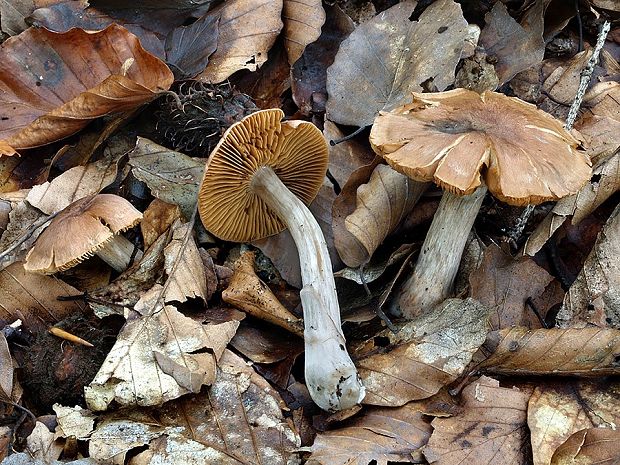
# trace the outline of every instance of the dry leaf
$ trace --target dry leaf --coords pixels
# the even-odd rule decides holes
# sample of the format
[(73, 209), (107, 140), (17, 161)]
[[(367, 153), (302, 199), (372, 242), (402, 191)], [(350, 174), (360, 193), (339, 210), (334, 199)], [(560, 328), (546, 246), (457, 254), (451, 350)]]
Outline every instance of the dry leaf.
[(551, 465), (595, 464), (610, 465), (620, 463), (620, 431), (616, 431), (608, 429), (592, 428), (575, 433), (569, 437), (566, 442), (555, 451), (551, 461)]
[(211, 384), (215, 379), (217, 361), (232, 337), (239, 323), (235, 321), (214, 325), (204, 325), (184, 316), (172, 306), (161, 306), (162, 287), (157, 285), (143, 295), (134, 308), (139, 314), (128, 320), (119, 334), (116, 342), (91, 384), (85, 388), (85, 398), (90, 409), (94, 411), (105, 410), (112, 401), (124, 406), (137, 405), (158, 405), (190, 392), (197, 393), (203, 385)]
[(31, 206), (26, 200), (22, 200), (26, 193), (25, 191), (21, 191), (11, 202), (11, 210), (8, 215), (9, 221), (4, 232), (0, 238), (0, 270), (18, 261), (23, 260), (33, 244), (47, 225), (47, 216), (41, 213), (41, 211)]
[(321, 33), (321, 28), (325, 22), (326, 16), (321, 0), (284, 0), (283, 5), (282, 16), (284, 23), (283, 31), (285, 47), (287, 51), (288, 61), (291, 66), (300, 58), (306, 46), (318, 39)]
[(429, 423), (424, 417), (422, 403), (410, 403), (398, 408), (371, 408), (344, 427), (318, 434), (311, 448), (306, 449), (312, 453), (308, 460), (308, 465), (366, 465), (372, 462), (378, 465), (387, 465), (394, 462), (415, 463), (422, 463), (422, 455), (420, 449), (427, 442), (432, 430)]
[[(359, 143), (354, 140), (347, 140), (329, 147), (329, 161), (328, 168), (330, 173), (341, 189), (345, 186), (353, 172), (364, 166), (370, 165), (375, 158), (375, 154), (367, 145)], [(325, 120), (324, 129), (324, 134), (327, 140), (337, 140), (342, 138), (344, 134), (336, 125), (328, 120)]]
[(50, 463), (55, 464), (63, 449), (62, 445), (55, 441), (55, 434), (49, 431), (47, 427), (44, 423), (37, 421), (32, 433), (28, 436), (26, 450), (31, 459), (40, 460), (44, 464)]
[(4, 333), (0, 332), (0, 400), (11, 400), (13, 388), (14, 367), (12, 357)]
[(23, 265), (20, 261), (0, 271), (0, 294), (2, 298), (0, 302), (0, 319), (7, 321), (13, 321), (21, 319), (25, 327), (34, 332), (45, 331), (50, 326), (70, 315), (85, 311), (84, 305), (77, 301), (58, 301), (57, 296), (80, 295), (79, 291), (57, 278), (33, 273), (28, 273), (23, 269)]
[(345, 268), (333, 274), (336, 277), (347, 279), (355, 282), (361, 285), (370, 283), (381, 277), (387, 268), (395, 264), (404, 262), (409, 256), (415, 252), (416, 248), (411, 244), (404, 244), (387, 256), (389, 257), (375, 255), (372, 261), (366, 264), (361, 268)]
[(423, 450), (426, 459), (431, 463), (446, 465), (469, 463), (479, 465), (493, 465), (499, 463), (514, 465), (523, 465), (527, 464), (526, 445), (528, 434), (526, 420), (526, 412), (529, 395), (514, 388), (512, 389), (500, 387), (498, 381), (483, 376), (463, 389), (462, 395), (463, 403), (463, 413), (450, 418), (435, 418), (432, 423), (434, 430), (428, 444)]
[(72, 407), (66, 407), (56, 404), (53, 407), (58, 425), (56, 429), (56, 436), (66, 438), (72, 436), (81, 440), (87, 440), (94, 429), (96, 417), (89, 411), (84, 409), (79, 406)]
[(201, 464), (236, 465), (294, 465), (299, 462), (293, 452), (299, 445), (299, 437), (283, 414), (284, 404), (275, 390), (240, 358), (229, 351), (225, 351), (219, 363), (217, 380), (206, 392), (193, 396), (188, 396), (158, 408), (157, 420), (135, 413), (130, 418), (114, 416), (102, 420), (93, 434), (90, 444), (90, 456), (104, 463), (123, 463), (126, 452), (146, 445), (150, 446), (132, 458), (128, 463), (133, 465), (160, 464), (174, 465)]
[(37, 184), (45, 182), (48, 177), (50, 168), (49, 161), (33, 155), (18, 157), (0, 157), (0, 193), (11, 193), (11, 192), (29, 188)]
[(542, 324), (532, 309), (526, 305), (526, 300), (541, 295), (554, 278), (550, 274), (528, 257), (516, 259), (506, 254), (496, 245), (491, 245), (484, 250), (484, 256), (481, 264), (469, 277), (471, 296), (493, 310), (490, 322), (491, 329), (508, 328), (514, 326), (524, 326), (530, 328), (541, 328)]
[(390, 342), (389, 350), (384, 353), (358, 358), (356, 364), (367, 391), (363, 404), (386, 406), (400, 406), (412, 400), (423, 399), (431, 396), (460, 376), (471, 360), (473, 354), (484, 341), (487, 333), (487, 319), (491, 311), (472, 299), (448, 299), (431, 313), (421, 316), (405, 324), (396, 335), (387, 329), (377, 336), (387, 338)]
[(242, 69), (257, 70), (267, 59), (267, 53), (275, 41), (283, 26), (281, 15), (283, 5), (282, 0), (263, 1), (259, 0), (229, 0), (211, 11), (210, 14), (220, 16), (219, 33), (216, 52), (211, 55), (209, 64), (205, 70), (196, 77), (196, 79), (212, 83), (219, 83), (227, 79), (231, 74)]
[(442, 91), (453, 82), (455, 68), (460, 58), (462, 48), (467, 35), (467, 24), (461, 12), (460, 6), (451, 0), (440, 0), (433, 3), (424, 11), (417, 22), (408, 20), (416, 5), (416, 1), (408, 0), (392, 7), (357, 27), (342, 43), (333, 64), (327, 71), (327, 87), (329, 98), (327, 104), (327, 118), (337, 123), (361, 127), (371, 125), (379, 110), (389, 110), (403, 104), (409, 98), (412, 91), (422, 92), (424, 81), (431, 81), (433, 86)]
[(187, 219), (191, 217), (195, 207), (198, 190), (204, 169), (204, 160), (196, 159), (156, 144), (148, 139), (139, 137), (135, 147), (129, 154), (129, 163), (132, 167), (132, 172), (136, 178), (146, 183), (154, 197), (169, 203), (178, 205)]
[[(367, 263), (375, 251), (388, 235), (400, 224), (404, 217), (410, 213), (416, 203), (427, 187), (429, 183), (418, 183), (399, 173), (386, 165), (378, 165), (373, 171), (367, 184), (360, 185), (357, 190), (356, 209), (345, 218), (345, 227), (349, 235), (342, 234), (337, 236), (335, 241), (339, 254), (349, 267), (357, 267)], [(352, 248), (351, 242), (362, 244), (364, 253), (352, 258), (348, 250)]]
[(59, 212), (75, 201), (99, 192), (114, 181), (117, 175), (118, 163), (123, 154), (114, 155), (109, 151), (104, 157), (97, 161), (83, 166), (77, 166), (66, 171), (50, 182), (35, 186), (31, 189), (26, 199), (30, 204), (48, 215)]
[(620, 421), (620, 384), (603, 380), (597, 383), (570, 380), (566, 382), (538, 386), (534, 391), (529, 401), (528, 410), (528, 425), (531, 432), (531, 440), (534, 465), (546, 465), (550, 464), (555, 451), (574, 433), (587, 428), (606, 428), (610, 430), (615, 430)]
[(580, 273), (566, 294), (563, 306), (557, 317), (557, 322), (559, 327), (578, 326), (592, 324), (603, 327), (610, 326), (620, 330), (620, 205), (618, 205), (609, 218), (599, 235), (593, 249), (588, 256)]
[(25, 19), (37, 6), (35, 4), (35, 0), (0, 0), (0, 25), (3, 32), (11, 36), (16, 35), (28, 28)]
[(490, 332), (482, 350), (489, 356), (478, 368), (494, 373), (525, 375), (531, 374), (538, 375), (599, 376), (619, 374), (620, 370), (617, 361), (617, 355), (620, 351), (620, 331), (613, 329), (588, 328), (576, 329), (544, 329), (532, 330), (517, 327)]
[[(91, 120), (111, 113), (131, 110), (153, 99), (160, 90), (168, 88), (172, 83), (172, 74), (165, 64), (142, 49), (138, 39), (120, 26), (112, 25), (103, 31), (91, 33), (78, 29), (59, 34), (43, 29), (30, 29), (6, 41), (0, 52), (0, 102), (7, 111), (0, 120), (0, 136), (3, 149), (1, 154), (12, 155), (11, 148), (15, 150), (43, 145), (66, 137), (85, 127)], [(34, 89), (28, 95), (15, 89)], [(132, 63), (127, 70), (122, 69), (127, 62)]]
[(183, 223), (179, 220), (171, 226), (172, 236), (171, 242), (164, 249), (165, 262), (164, 267), (167, 274), (166, 290), (164, 296), (166, 302), (174, 301), (185, 302), (189, 298), (202, 298), (205, 303), (207, 302), (207, 278), (204, 266), (193, 235), (193, 225), (189, 223)]
[(144, 244), (144, 248), (147, 249), (164, 233), (170, 228), (175, 221), (181, 217), (180, 208), (176, 205), (171, 204), (160, 200), (156, 198), (149, 205), (143, 214), (143, 218), (140, 224), (140, 228)]

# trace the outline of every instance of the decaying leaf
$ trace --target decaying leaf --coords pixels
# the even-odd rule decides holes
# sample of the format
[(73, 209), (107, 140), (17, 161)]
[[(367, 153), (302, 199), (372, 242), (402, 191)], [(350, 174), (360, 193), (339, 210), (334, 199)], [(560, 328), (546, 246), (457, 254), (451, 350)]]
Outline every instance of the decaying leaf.
[(84, 305), (77, 301), (57, 301), (58, 296), (76, 295), (81, 294), (78, 290), (54, 277), (31, 273), (27, 273), (23, 268), (23, 264), (18, 262), (0, 271), (0, 294), (2, 298), (0, 302), (0, 319), (11, 322), (21, 318), (25, 327), (32, 331), (46, 331), (47, 327), (54, 324), (72, 314), (85, 311)]
[[(91, 33), (78, 29), (59, 34), (43, 29), (30, 29), (6, 41), (0, 52), (0, 102), (5, 110), (0, 121), (1, 154), (12, 155), (16, 150), (44, 145), (75, 133), (87, 125), (91, 120), (111, 113), (131, 110), (153, 99), (160, 90), (168, 89), (174, 77), (166, 65), (157, 58), (143, 50), (137, 38), (120, 26), (112, 25), (103, 31)], [(31, 93), (26, 94), (18, 90), (23, 88), (34, 89)]]
[(321, 33), (321, 27), (324, 23), (326, 17), (321, 0), (284, 0), (282, 14), (284, 25), (283, 30), (285, 47), (286, 47), (289, 64), (292, 66), (301, 56), (306, 46), (318, 39)]
[(23, 190), (18, 193), (14, 193), (9, 200), (11, 207), (8, 217), (9, 221), (0, 239), (0, 270), (1, 270), (16, 262), (24, 259), (30, 248), (35, 241), (48, 224), (48, 216), (43, 214), (41, 211), (31, 206), (25, 199), (28, 192)]
[(179, 220), (171, 227), (172, 239), (164, 250), (165, 262), (164, 266), (167, 274), (166, 290), (164, 296), (166, 302), (174, 301), (185, 302), (189, 298), (202, 298), (205, 303), (207, 302), (207, 278), (204, 266), (194, 238), (192, 234), (193, 228), (192, 223), (183, 223)]
[[(554, 453), (572, 434), (588, 428), (595, 428), (610, 431), (615, 430), (620, 420), (620, 384), (603, 380), (597, 382), (568, 380), (568, 382), (550, 384), (544, 384), (535, 389), (529, 401), (528, 410), (528, 425), (531, 432), (531, 437), (534, 465), (547, 465), (551, 463)], [(593, 462), (575, 462), (579, 463), (595, 463)]]
[(143, 214), (143, 219), (140, 224), (140, 228), (145, 249), (147, 249), (164, 233), (170, 228), (175, 221), (181, 217), (180, 208), (176, 205), (165, 202), (156, 198), (149, 205)]
[(610, 326), (620, 330), (620, 204), (614, 210), (600, 234), (579, 275), (566, 294), (563, 306), (557, 317), (559, 327), (580, 326), (588, 323), (603, 327)]
[(443, 465), (454, 465), (468, 463), (479, 465), (491, 465), (499, 462), (514, 465), (523, 465), (527, 464), (526, 447), (528, 436), (526, 421), (526, 412), (529, 395), (514, 388), (512, 389), (500, 387), (498, 381), (483, 376), (463, 389), (462, 395), (463, 403), (463, 413), (450, 418), (435, 418), (432, 423), (434, 429), (428, 444), (423, 450), (426, 459), (431, 463), (439, 463)]
[(23, 157), (0, 157), (0, 193), (9, 193), (30, 188), (34, 185), (45, 182), (49, 174), (49, 165), (48, 161), (35, 156), (25, 156)]
[(127, 322), (119, 334), (116, 342), (93, 381), (85, 389), (85, 397), (90, 409), (94, 411), (105, 410), (112, 401), (125, 406), (157, 405), (190, 392), (197, 393), (203, 385), (212, 384), (215, 379), (217, 361), (232, 337), (239, 323), (235, 321), (214, 325), (209, 324), (203, 325), (183, 315), (171, 306), (163, 306), (161, 302), (162, 286), (156, 285), (142, 297), (135, 307), (137, 314)]
[(481, 264), (470, 276), (469, 280), (472, 298), (476, 299), (493, 310), (490, 322), (491, 329), (508, 328), (514, 326), (524, 326), (530, 328), (541, 328), (542, 324), (534, 312), (526, 304), (526, 300), (537, 296), (543, 293), (546, 287), (553, 279), (551, 275), (528, 257), (516, 259), (506, 254), (496, 245), (491, 245), (484, 250), (484, 256)]
[[(354, 140), (346, 140), (338, 144), (329, 147), (329, 161), (328, 168), (331, 175), (338, 184), (339, 188), (342, 189), (348, 181), (353, 172), (364, 166), (372, 164), (376, 156), (372, 150), (366, 146)], [(344, 137), (345, 134), (335, 124), (328, 120), (325, 120), (324, 129), (324, 134), (327, 139), (332, 140), (338, 140)]]
[(61, 444), (55, 441), (55, 434), (49, 430), (45, 424), (39, 421), (37, 421), (33, 431), (27, 439), (27, 452), (30, 457), (42, 461), (39, 463), (59, 463), (55, 460), (59, 458), (63, 448)]
[(207, 68), (195, 78), (206, 82), (215, 83), (222, 82), (235, 72), (245, 68), (255, 72), (267, 59), (267, 53), (275, 41), (283, 26), (281, 15), (283, 4), (282, 0), (275, 0), (266, 2), (261, 0), (229, 0), (213, 10), (209, 14), (220, 15), (219, 34), (216, 51), (211, 55)]
[[(336, 237), (336, 246), (340, 255), (349, 267), (356, 267), (368, 263), (374, 252), (384, 240), (401, 222), (405, 216), (409, 214), (420, 197), (426, 189), (429, 184), (415, 182), (386, 165), (378, 165), (374, 170), (367, 184), (363, 184), (357, 188), (356, 208), (345, 220), (345, 226), (350, 235), (355, 238), (342, 234)], [(352, 257), (348, 250), (351, 241), (362, 244), (365, 254), (358, 257)]]
[(427, 442), (432, 430), (430, 425), (423, 415), (424, 409), (420, 402), (412, 402), (400, 407), (391, 409), (385, 408), (372, 408), (368, 410), (361, 416), (348, 423), (345, 427), (318, 434), (311, 448), (308, 448), (312, 453), (307, 463), (317, 465), (366, 465), (373, 462), (379, 465), (387, 465), (392, 462), (421, 463), (423, 459), (420, 449)]
[(196, 159), (156, 144), (150, 140), (139, 137), (136, 146), (129, 154), (129, 163), (132, 167), (132, 172), (136, 178), (146, 183), (151, 190), (153, 196), (168, 203), (179, 205), (187, 220), (191, 217), (195, 207), (198, 190), (204, 169), (204, 161)]
[(13, 389), (14, 368), (11, 354), (4, 334), (0, 332), (0, 399), (5, 400), (10, 400)]
[(620, 351), (620, 331), (615, 329), (604, 329), (591, 327), (578, 329), (545, 329), (531, 330), (519, 327), (490, 332), (482, 349), (489, 356), (478, 368), (494, 373), (528, 375), (526, 374), (580, 376), (600, 376), (620, 374), (620, 367), (617, 362), (617, 355)]
[(407, 323), (395, 334), (387, 329), (378, 335), (391, 341), (386, 352), (359, 358), (356, 363), (366, 390), (365, 404), (385, 406), (400, 406), (412, 400), (423, 399), (433, 395), (460, 375), (471, 360), (473, 354), (484, 341), (487, 331), (487, 321), (491, 311), (472, 299), (448, 299), (431, 313), (417, 318)]
[(25, 18), (36, 8), (35, 4), (35, 0), (0, 0), (0, 25), (3, 32), (11, 36), (16, 35), (25, 30), (28, 26), (25, 21)]
[(565, 443), (556, 450), (551, 460), (551, 465), (570, 465), (582, 463), (585, 464), (610, 464), (620, 463), (620, 431), (610, 430), (612, 429), (590, 428), (573, 434), (567, 439)]
[(157, 422), (151, 418), (133, 414), (137, 418), (113, 416), (101, 422), (92, 436), (90, 447), (90, 456), (106, 463), (122, 463), (126, 453), (131, 450), (149, 444), (148, 449), (131, 458), (130, 464), (137, 465), (164, 463), (171, 465), (203, 464), (240, 465), (253, 464), (294, 465), (299, 462), (294, 453), (299, 445), (299, 437), (283, 414), (284, 404), (275, 390), (240, 358), (229, 351), (225, 351), (219, 363), (217, 380), (206, 392), (168, 403), (158, 409)]
[(381, 277), (387, 268), (397, 263), (401, 263), (417, 250), (412, 244), (404, 244), (394, 251), (387, 257), (378, 257), (375, 255), (372, 261), (360, 268), (344, 268), (333, 274), (335, 277), (344, 278), (355, 282), (361, 285), (370, 283)]
[(78, 439), (84, 440), (88, 439), (94, 428), (96, 417), (89, 411), (78, 406), (72, 407), (66, 407), (55, 403), (53, 407), (58, 425), (56, 429), (56, 436), (66, 438), (72, 436)]
[(460, 6), (451, 0), (440, 0), (431, 4), (423, 13), (418, 21), (409, 21), (417, 2), (408, 0), (392, 7), (359, 26), (342, 43), (333, 64), (327, 71), (327, 87), (329, 98), (327, 104), (327, 118), (337, 123), (361, 127), (370, 125), (379, 110), (389, 110), (402, 104), (409, 98), (412, 91), (422, 92), (422, 84), (428, 81), (436, 90), (443, 90), (453, 82), (455, 68), (459, 60), (467, 32), (467, 24), (461, 12)]

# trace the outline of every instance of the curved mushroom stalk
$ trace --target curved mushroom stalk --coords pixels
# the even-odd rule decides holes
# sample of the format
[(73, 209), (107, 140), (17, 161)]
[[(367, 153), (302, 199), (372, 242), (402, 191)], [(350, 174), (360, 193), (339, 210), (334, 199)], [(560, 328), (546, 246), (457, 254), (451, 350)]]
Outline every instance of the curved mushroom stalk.
[(256, 170), (251, 182), (252, 191), (272, 209), (286, 225), (291, 233), (299, 252), (303, 287), (300, 294), (304, 311), (305, 371), (306, 382), (313, 400), (324, 410), (335, 411), (349, 408), (361, 402), (365, 394), (365, 390), (357, 371), (346, 349), (344, 336), (341, 327), (340, 313), (330, 259), (324, 237), (318, 224), (309, 210), (282, 182), (272, 169), (266, 166)]
[(471, 194), (464, 196), (459, 196), (446, 191), (443, 195), (422, 247), (413, 272), (401, 288), (398, 299), (400, 310), (403, 316), (411, 318), (430, 310), (450, 296), (468, 236), (487, 191), (487, 187), (480, 187)]

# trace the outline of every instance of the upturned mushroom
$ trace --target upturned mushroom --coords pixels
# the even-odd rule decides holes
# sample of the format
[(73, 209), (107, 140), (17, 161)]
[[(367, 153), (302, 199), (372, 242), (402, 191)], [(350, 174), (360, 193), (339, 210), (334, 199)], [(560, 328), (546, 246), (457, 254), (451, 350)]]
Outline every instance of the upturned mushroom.
[(332, 268), (325, 240), (318, 224), (306, 205), (313, 200), (322, 184), (327, 167), (328, 151), (324, 137), (313, 124), (303, 121), (281, 121), (284, 115), (280, 109), (268, 109), (251, 114), (229, 128), (210, 155), (199, 194), (199, 212), (203, 223), (210, 232), (224, 240), (239, 242), (246, 242), (270, 236), (288, 228), (298, 248), (303, 286), (300, 295), (304, 312), (305, 379), (312, 398), (323, 410), (334, 411), (350, 408), (363, 400), (365, 391), (354, 365), (346, 349)]
[(431, 309), (450, 295), (469, 231), (473, 225), (487, 189), (498, 199), (509, 204), (521, 206), (559, 199), (577, 192), (591, 177), (591, 165), (587, 156), (576, 149), (578, 143), (563, 127), (561, 122), (530, 104), (502, 94), (488, 91), (480, 94), (462, 88), (445, 92), (422, 94), (414, 93), (413, 102), (387, 113), (383, 112), (376, 118), (370, 134), (371, 146), (396, 170), (418, 181), (433, 181), (445, 191), (425, 240), (413, 272), (401, 288), (398, 298), (400, 313), (409, 318)]
[(96, 254), (118, 272), (125, 270), (131, 261), (135, 246), (120, 233), (135, 226), (142, 218), (142, 213), (124, 198), (111, 194), (99, 194), (85, 197), (74, 202), (60, 212), (40, 235), (26, 257), (24, 267), (27, 271), (45, 274), (51, 274), (68, 269)]

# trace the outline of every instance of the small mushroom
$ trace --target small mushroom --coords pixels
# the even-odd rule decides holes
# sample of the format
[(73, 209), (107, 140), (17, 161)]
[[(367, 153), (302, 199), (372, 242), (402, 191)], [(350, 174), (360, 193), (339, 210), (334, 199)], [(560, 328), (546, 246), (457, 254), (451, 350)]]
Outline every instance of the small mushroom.
[(313, 124), (303, 121), (281, 121), (284, 115), (280, 109), (268, 109), (251, 114), (229, 128), (210, 155), (199, 194), (199, 213), (206, 228), (221, 239), (238, 242), (247, 242), (273, 235), (288, 227), (299, 251), (303, 287), (300, 293), (304, 313), (305, 379), (312, 398), (323, 410), (334, 411), (349, 408), (362, 401), (365, 392), (357, 371), (346, 349), (332, 268), (325, 240), (317, 222), (306, 206), (316, 196), (325, 176), (328, 159), (327, 145), (320, 131)]
[(400, 312), (408, 318), (431, 309), (450, 295), (468, 234), (473, 224), (487, 189), (498, 199), (509, 204), (521, 206), (559, 199), (577, 192), (591, 177), (591, 165), (587, 156), (576, 150), (578, 143), (563, 127), (561, 122), (530, 104), (489, 90), (480, 94), (462, 88), (450, 91), (424, 94), (414, 93), (413, 103), (398, 108), (388, 113), (383, 112), (376, 118), (370, 134), (371, 146), (396, 170), (418, 181), (433, 181), (444, 189), (444, 194), (423, 245), (413, 272), (400, 290), (399, 299)]
[(142, 214), (129, 202), (123, 198), (112, 194), (99, 194), (85, 197), (74, 202), (59, 213), (37, 239), (34, 245), (27, 255), (24, 267), (27, 271), (45, 274), (51, 274), (68, 269), (96, 254), (117, 271), (121, 272), (126, 269), (131, 261), (134, 245), (120, 233), (135, 226), (142, 218)]

